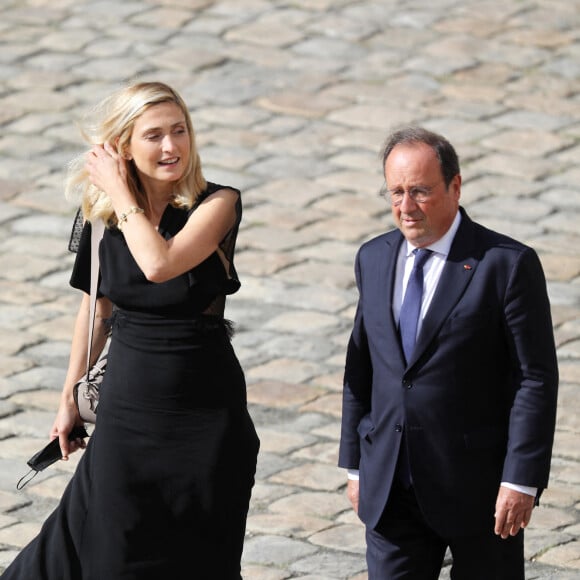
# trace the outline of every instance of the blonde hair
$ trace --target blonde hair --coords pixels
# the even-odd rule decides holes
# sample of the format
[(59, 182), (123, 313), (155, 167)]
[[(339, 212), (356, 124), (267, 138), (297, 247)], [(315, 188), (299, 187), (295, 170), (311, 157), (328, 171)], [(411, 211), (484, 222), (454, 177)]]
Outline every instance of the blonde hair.
[[(174, 195), (170, 203), (176, 207), (191, 208), (199, 194), (206, 188), (207, 184), (202, 172), (200, 159), (195, 143), (195, 136), (190, 114), (185, 103), (178, 93), (166, 84), (159, 82), (142, 82), (123, 88), (103, 101), (92, 111), (93, 121), (88, 118), (81, 125), (81, 134), (92, 146), (107, 143), (115, 147), (119, 155), (124, 155), (129, 146), (135, 122), (148, 108), (156, 104), (169, 102), (177, 105), (183, 113), (190, 138), (191, 152), (187, 166), (181, 179), (175, 183)], [(85, 168), (85, 153), (74, 159), (69, 165), (65, 186), (65, 194), (68, 199), (79, 200), (84, 218), (93, 221), (100, 218), (108, 225), (113, 225), (118, 222), (109, 197), (90, 183), (88, 174)], [(128, 185), (139, 206), (149, 210), (149, 205), (134, 164), (128, 162)]]

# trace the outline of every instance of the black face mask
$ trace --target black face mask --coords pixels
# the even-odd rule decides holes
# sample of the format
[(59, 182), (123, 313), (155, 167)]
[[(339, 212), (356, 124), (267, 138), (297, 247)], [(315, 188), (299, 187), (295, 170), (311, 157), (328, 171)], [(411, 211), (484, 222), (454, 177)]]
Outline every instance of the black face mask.
[[(18, 481), (16, 488), (20, 490), (37, 475), (36, 474), (51, 465), (62, 457), (59, 442), (59, 438), (57, 437), (35, 454), (27, 461), (27, 465), (32, 469)], [(75, 426), (68, 435), (68, 440), (81, 439), (90, 436), (83, 426)]]

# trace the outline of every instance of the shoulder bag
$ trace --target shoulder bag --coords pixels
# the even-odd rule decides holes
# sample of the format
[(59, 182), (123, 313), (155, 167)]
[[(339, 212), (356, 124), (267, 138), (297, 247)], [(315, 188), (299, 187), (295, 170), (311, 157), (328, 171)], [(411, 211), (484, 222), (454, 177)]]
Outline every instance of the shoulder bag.
[(103, 379), (106, 367), (109, 343), (108, 339), (96, 363), (91, 367), (90, 363), (92, 346), (99, 274), (99, 244), (104, 232), (104, 222), (98, 218), (95, 223), (91, 223), (91, 270), (89, 322), (86, 372), (73, 387), (74, 399), (81, 419), (87, 423), (95, 424), (99, 395), (99, 389)]

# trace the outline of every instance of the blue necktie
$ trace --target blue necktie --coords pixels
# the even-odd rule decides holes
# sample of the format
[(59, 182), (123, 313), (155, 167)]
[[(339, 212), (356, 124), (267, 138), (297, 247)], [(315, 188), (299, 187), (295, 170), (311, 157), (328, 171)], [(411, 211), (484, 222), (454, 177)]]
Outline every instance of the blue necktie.
[(415, 256), (413, 268), (411, 272), (400, 313), (399, 325), (403, 349), (407, 362), (410, 360), (416, 341), (418, 321), (421, 309), (423, 289), (423, 266), (432, 253), (432, 251), (427, 249), (415, 249), (413, 252)]

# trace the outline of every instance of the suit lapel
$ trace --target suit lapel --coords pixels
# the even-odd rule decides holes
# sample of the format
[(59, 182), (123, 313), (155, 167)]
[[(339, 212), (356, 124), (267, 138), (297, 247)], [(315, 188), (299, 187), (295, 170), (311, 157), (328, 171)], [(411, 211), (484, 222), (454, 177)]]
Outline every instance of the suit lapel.
[(449, 314), (460, 299), (471, 280), (479, 263), (475, 255), (472, 222), (462, 210), (462, 220), (454, 239), (446, 262), (430, 306), (423, 320), (422, 325), (412, 357), (408, 364), (409, 368), (422, 354), (441, 328), (443, 324), (448, 318)]
[[(399, 332), (393, 314), (393, 300), (397, 260), (400, 246), (404, 239), (401, 233), (397, 231), (394, 235), (386, 238), (386, 246), (385, 251), (382, 256), (381, 271), (381, 275), (384, 281), (380, 288), (384, 288), (388, 289), (384, 301), (386, 308), (386, 322), (387, 344), (400, 344)], [(404, 357), (401, 346), (399, 350), (402, 362)]]

